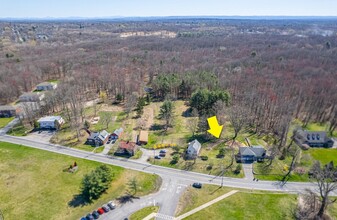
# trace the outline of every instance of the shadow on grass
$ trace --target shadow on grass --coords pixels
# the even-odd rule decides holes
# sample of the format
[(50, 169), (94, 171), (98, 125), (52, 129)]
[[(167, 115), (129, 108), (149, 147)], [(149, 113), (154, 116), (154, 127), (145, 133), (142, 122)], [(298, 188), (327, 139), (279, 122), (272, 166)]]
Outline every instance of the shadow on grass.
[(165, 127), (164, 125), (157, 124), (153, 124), (150, 128), (150, 130), (155, 131), (163, 130)]
[(91, 203), (91, 202), (85, 199), (82, 194), (76, 194), (78, 195), (74, 195), (72, 200), (69, 203), (68, 201), (68, 206), (70, 207), (74, 207), (74, 208), (78, 207), (82, 207), (86, 205)]
[(123, 205), (124, 204), (128, 203), (129, 202), (133, 202), (134, 199), (140, 199), (140, 198), (130, 194), (125, 194), (127, 195), (124, 195), (120, 197), (119, 197), (116, 199), (119, 203)]

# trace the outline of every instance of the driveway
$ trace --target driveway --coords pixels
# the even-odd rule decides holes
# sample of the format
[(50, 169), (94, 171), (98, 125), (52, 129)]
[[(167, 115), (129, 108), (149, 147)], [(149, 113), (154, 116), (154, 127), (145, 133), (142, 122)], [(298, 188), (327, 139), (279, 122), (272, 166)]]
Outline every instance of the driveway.
[(253, 170), (253, 163), (243, 163), (242, 166), (245, 177), (245, 179), (249, 180), (253, 180), (254, 179)]
[(53, 135), (57, 132), (55, 131), (51, 131), (46, 130), (42, 131), (37, 131), (29, 133), (28, 135), (23, 137), (24, 139), (29, 140), (39, 140), (39, 141), (48, 143)]

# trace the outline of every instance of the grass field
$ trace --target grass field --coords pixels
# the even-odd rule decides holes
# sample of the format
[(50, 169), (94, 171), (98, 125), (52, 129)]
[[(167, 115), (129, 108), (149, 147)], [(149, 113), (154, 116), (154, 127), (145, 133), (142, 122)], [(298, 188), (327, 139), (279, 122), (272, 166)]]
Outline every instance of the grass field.
[(146, 207), (140, 210), (139, 210), (131, 215), (129, 218), (131, 220), (141, 220), (146, 217), (152, 213), (157, 213), (159, 209), (159, 207), (157, 206), (149, 206), (151, 207)]
[[(129, 170), (119, 167), (111, 166), (114, 174), (114, 178), (110, 189), (98, 200), (91, 204), (81, 205), (77, 205), (74, 199), (80, 192), (80, 186), (83, 176), (98, 167), (101, 163), (61, 155), (22, 146), (0, 142), (0, 192), (1, 190), (0, 199), (1, 208), (6, 219), (77, 219), (108, 201), (123, 195), (126, 191), (127, 182), (134, 177), (137, 179), (139, 187), (137, 194), (141, 196), (157, 190), (160, 182), (157, 176)], [(75, 162), (79, 165), (79, 170), (73, 174), (62, 171)]]
[(11, 118), (0, 118), (0, 129), (4, 127), (15, 118), (13, 117), (9, 117)]
[[(273, 219), (278, 220), (294, 219), (292, 216), (292, 210), (296, 207), (297, 201), (297, 195), (275, 193), (260, 191), (240, 190), (239, 192), (221, 201), (186, 218), (190, 220), (198, 219), (203, 220), (231, 219), (235, 220), (239, 219)], [(177, 210), (176, 217), (191, 210), (226, 193), (233, 189), (231, 188), (219, 188), (218, 186), (208, 185), (204, 185), (202, 189), (197, 189), (190, 187), (187, 190), (180, 199), (179, 206)], [(336, 217), (337, 204), (332, 205), (328, 211), (330, 215)]]

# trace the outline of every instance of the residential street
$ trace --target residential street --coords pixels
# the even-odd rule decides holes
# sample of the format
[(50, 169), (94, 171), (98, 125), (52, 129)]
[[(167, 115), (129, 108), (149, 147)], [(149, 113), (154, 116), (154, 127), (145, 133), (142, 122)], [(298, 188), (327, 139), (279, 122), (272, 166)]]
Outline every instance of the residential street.
[[(163, 183), (158, 193), (134, 200), (132, 203), (128, 203), (110, 213), (115, 219), (122, 219), (137, 210), (146, 206), (153, 205), (153, 202), (158, 203), (161, 207), (158, 213), (165, 215), (164, 219), (170, 219), (166, 216), (173, 216), (180, 196), (186, 187), (187, 186), (194, 182), (199, 182), (207, 184), (221, 185), (221, 178), (216, 176), (180, 170), (153, 165), (147, 163), (142, 161), (137, 161), (131, 160), (83, 151), (62, 146), (48, 143), (42, 141), (27, 139), (24, 137), (15, 137), (7, 135), (0, 136), (0, 141), (3, 141), (27, 146), (48, 151), (99, 162), (123, 167), (148, 173), (153, 173), (162, 177)], [(246, 178), (241, 179), (235, 178), (224, 177), (222, 185), (230, 187), (261, 190), (278, 191), (289, 193), (296, 193), (304, 191), (307, 187), (313, 189), (315, 186), (311, 183), (302, 183), (290, 182), (283, 186), (277, 182), (269, 181), (252, 181), (252, 179)], [(107, 217), (102, 219), (108, 219), (109, 214)]]

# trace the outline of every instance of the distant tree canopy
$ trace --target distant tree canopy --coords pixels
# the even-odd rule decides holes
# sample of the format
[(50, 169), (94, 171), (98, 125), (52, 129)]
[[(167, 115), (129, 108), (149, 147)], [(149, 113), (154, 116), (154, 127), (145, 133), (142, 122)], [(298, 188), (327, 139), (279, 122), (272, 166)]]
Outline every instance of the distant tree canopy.
[(214, 109), (212, 108), (214, 104), (218, 101), (222, 101), (228, 105), (230, 101), (230, 94), (226, 91), (216, 90), (218, 91), (210, 91), (206, 89), (200, 89), (193, 93), (190, 102), (191, 107), (196, 108), (198, 111), (200, 115), (211, 114), (213, 113)]

